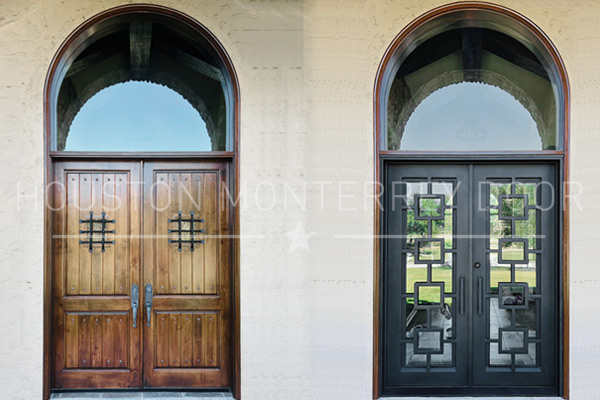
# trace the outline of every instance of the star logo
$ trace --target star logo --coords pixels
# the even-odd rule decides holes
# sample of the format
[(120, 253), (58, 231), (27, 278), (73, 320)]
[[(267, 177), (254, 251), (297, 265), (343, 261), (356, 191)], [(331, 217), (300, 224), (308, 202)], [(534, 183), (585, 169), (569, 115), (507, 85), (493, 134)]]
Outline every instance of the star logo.
[(288, 251), (291, 252), (297, 249), (302, 249), (310, 252), (310, 248), (308, 242), (309, 239), (317, 233), (313, 232), (306, 232), (303, 226), (299, 220), (294, 231), (287, 232), (285, 235), (291, 240), (290, 246)]

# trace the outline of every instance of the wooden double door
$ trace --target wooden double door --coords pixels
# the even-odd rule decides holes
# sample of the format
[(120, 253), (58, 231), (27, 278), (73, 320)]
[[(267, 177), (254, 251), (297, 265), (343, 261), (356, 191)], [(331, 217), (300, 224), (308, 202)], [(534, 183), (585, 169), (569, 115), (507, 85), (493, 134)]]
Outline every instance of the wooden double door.
[(215, 162), (77, 162), (55, 162), (55, 181), (53, 185), (53, 316), (52, 337), (53, 359), (53, 388), (223, 388), (231, 385), (231, 205), (227, 200), (228, 164)]

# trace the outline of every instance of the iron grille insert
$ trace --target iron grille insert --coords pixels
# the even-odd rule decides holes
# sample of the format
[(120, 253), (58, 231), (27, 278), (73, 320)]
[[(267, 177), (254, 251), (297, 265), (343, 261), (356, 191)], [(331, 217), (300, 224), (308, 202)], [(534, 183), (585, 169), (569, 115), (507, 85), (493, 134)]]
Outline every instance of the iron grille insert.
[[(93, 244), (101, 244), (101, 251), (105, 253), (105, 244), (115, 244), (115, 240), (107, 240), (106, 235), (109, 234), (115, 234), (115, 230), (107, 230), (107, 224), (110, 223), (114, 224), (115, 220), (106, 218), (106, 212), (101, 212), (101, 218), (94, 218), (94, 211), (89, 211), (89, 219), (79, 219), (80, 224), (87, 224), (89, 229), (84, 229), (79, 231), (80, 234), (87, 234), (87, 238), (84, 240), (79, 240), (79, 244), (87, 244), (89, 247), (89, 252), (93, 252)], [(97, 238), (99, 236), (99, 241)]]
[[(204, 233), (204, 229), (195, 229), (195, 223), (204, 223), (204, 219), (196, 219), (193, 211), (190, 211), (190, 218), (183, 218), (181, 210), (178, 213), (178, 217), (173, 219), (168, 219), (168, 223), (177, 223), (177, 229), (169, 229), (168, 232), (177, 234), (177, 239), (169, 239), (169, 243), (178, 243), (178, 251), (181, 252), (183, 243), (190, 243), (190, 251), (193, 252), (195, 243), (203, 244), (204, 240), (195, 239), (195, 233)], [(189, 228), (184, 227), (184, 224), (189, 224)]]

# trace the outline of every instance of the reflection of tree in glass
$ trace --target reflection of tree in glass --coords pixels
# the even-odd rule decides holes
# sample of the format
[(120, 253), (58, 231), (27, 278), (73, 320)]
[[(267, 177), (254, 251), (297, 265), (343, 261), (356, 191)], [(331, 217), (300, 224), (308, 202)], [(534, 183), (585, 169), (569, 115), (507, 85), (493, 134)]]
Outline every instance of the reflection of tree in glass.
[[(419, 220), (415, 219), (415, 214), (413, 210), (409, 210), (407, 214), (406, 231), (408, 249), (414, 249), (414, 239), (416, 238), (427, 237), (429, 233), (427, 220)], [(432, 237), (437, 238), (444, 238), (445, 248), (448, 249), (452, 248), (452, 220), (453, 216), (451, 208), (445, 208), (444, 213), (444, 220), (432, 220)], [(439, 207), (439, 212), (441, 212), (441, 207)]]
[[(504, 201), (500, 205), (498, 201), (500, 195), (510, 195), (510, 184), (492, 184), (490, 188), (491, 197), (490, 202), (493, 205), (499, 205), (501, 209), (502, 215), (508, 216), (515, 215), (523, 215), (522, 207), (524, 206), (524, 201)], [(524, 238), (529, 239), (529, 246), (536, 249), (536, 212), (534, 210), (529, 212), (527, 220), (519, 220), (515, 221), (515, 237)], [(496, 223), (491, 224), (490, 229), (490, 233), (491, 237), (512, 237), (512, 225), (510, 220), (506, 220), (493, 218)], [(535, 204), (536, 194), (536, 184), (530, 183), (520, 184), (518, 183), (515, 188), (516, 194), (527, 194), (529, 199), (529, 204)], [(494, 208), (490, 209), (490, 216), (498, 216), (498, 209)], [(504, 248), (511, 246), (511, 242), (504, 242)]]
[[(519, 201), (503, 201), (502, 204), (498, 204), (499, 195), (510, 195), (510, 185), (506, 184), (497, 185), (491, 185), (491, 204), (497, 204), (502, 208), (502, 215), (523, 215), (523, 211), (524, 201), (519, 199)], [(530, 210), (527, 220), (519, 220), (515, 221), (515, 237), (524, 238), (529, 239), (529, 246), (537, 249), (535, 236), (537, 231), (536, 226), (536, 210)], [(512, 237), (512, 225), (510, 220), (493, 218), (496, 223), (490, 225), (490, 235), (493, 237)], [(514, 191), (519, 194), (527, 194), (529, 199), (529, 204), (535, 204), (536, 192), (536, 185), (532, 183), (517, 184)], [(489, 210), (491, 216), (498, 216), (498, 209), (493, 208)], [(511, 242), (504, 242), (504, 248), (511, 247)]]
[(421, 207), (419, 212), (420, 216), (424, 216), (435, 217), (440, 216), (442, 212), (442, 208), (440, 200), (437, 198), (421, 198), (419, 206)]

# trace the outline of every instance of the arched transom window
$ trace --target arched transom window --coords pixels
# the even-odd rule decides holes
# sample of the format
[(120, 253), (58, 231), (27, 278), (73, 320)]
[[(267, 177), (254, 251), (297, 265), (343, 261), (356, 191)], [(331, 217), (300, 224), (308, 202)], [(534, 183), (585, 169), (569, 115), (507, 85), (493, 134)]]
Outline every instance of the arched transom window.
[(90, 35), (77, 46), (63, 67), (60, 86), (55, 101), (53, 151), (118, 151), (122, 152), (219, 151), (232, 150), (231, 135), (230, 85), (223, 64), (205, 39), (195, 31), (181, 23), (162, 16), (145, 13), (130, 13), (99, 23), (89, 29)]
[(462, 20), (459, 15), (453, 15), (452, 20), (440, 18), (430, 25), (426, 24), (414, 33), (415, 40), (397, 52), (384, 95), (386, 100), (386, 115), (383, 119), (387, 134), (382, 136), (381, 150), (394, 151), (527, 151), (560, 150), (562, 134), (560, 105), (562, 101), (561, 87), (553, 63), (545, 58), (534, 38), (512, 29), (505, 23), (499, 24), (492, 13), (481, 12), (480, 19), (466, 18)]

